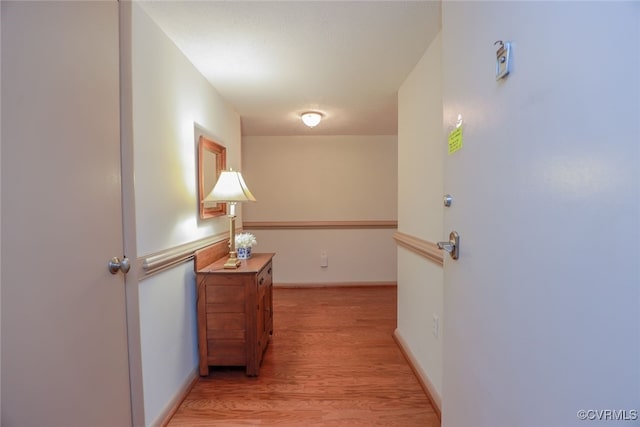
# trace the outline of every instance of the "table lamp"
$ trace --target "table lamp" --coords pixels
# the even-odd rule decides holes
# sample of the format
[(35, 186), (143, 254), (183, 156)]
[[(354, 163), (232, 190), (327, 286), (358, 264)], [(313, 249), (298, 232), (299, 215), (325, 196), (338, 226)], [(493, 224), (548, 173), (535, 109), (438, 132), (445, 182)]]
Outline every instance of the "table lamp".
[(231, 169), (228, 171), (222, 171), (216, 183), (211, 192), (205, 199), (206, 201), (227, 202), (229, 209), (228, 213), (230, 238), (229, 247), (229, 258), (224, 265), (224, 269), (237, 269), (241, 263), (237, 256), (235, 244), (235, 206), (238, 202), (257, 201), (247, 187), (240, 172)]

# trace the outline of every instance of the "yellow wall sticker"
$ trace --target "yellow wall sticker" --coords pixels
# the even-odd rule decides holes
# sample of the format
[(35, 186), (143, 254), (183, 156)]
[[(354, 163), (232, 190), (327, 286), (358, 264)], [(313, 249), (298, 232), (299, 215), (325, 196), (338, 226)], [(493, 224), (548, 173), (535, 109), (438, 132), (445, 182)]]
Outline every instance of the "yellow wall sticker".
[(451, 131), (448, 137), (448, 154), (450, 155), (461, 149), (463, 144), (463, 140), (462, 125)]

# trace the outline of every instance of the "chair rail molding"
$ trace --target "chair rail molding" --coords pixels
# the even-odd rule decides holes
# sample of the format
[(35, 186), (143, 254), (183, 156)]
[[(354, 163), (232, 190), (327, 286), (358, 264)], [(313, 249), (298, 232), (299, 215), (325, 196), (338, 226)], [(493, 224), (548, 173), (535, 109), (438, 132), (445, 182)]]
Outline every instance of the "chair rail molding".
[(438, 265), (443, 266), (444, 262), (442, 251), (437, 247), (436, 243), (430, 242), (402, 232), (396, 231), (393, 236), (397, 244), (433, 262)]
[(142, 280), (154, 274), (171, 268), (181, 263), (193, 260), (196, 251), (205, 247), (224, 241), (228, 241), (229, 237), (229, 233), (225, 232), (180, 245), (138, 258), (137, 262), (141, 265), (139, 279)]
[(305, 229), (397, 229), (397, 220), (359, 220), (357, 221), (244, 221), (242, 226), (246, 229), (266, 229), (281, 230), (294, 229), (298, 230)]

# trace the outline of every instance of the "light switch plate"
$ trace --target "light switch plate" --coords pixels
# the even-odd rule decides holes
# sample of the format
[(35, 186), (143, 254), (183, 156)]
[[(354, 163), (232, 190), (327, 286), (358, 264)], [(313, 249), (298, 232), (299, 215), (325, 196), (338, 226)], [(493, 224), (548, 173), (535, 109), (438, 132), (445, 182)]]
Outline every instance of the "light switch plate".
[(328, 266), (328, 257), (326, 251), (321, 251), (320, 257), (321, 259), (320, 266), (323, 268), (327, 268)]

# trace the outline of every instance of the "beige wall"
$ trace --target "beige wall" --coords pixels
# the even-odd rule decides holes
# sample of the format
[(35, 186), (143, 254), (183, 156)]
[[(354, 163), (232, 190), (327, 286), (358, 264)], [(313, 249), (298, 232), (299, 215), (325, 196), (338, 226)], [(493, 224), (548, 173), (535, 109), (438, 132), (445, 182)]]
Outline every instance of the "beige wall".
[[(398, 166), (398, 231), (432, 243), (443, 239), (443, 172), (442, 167), (444, 139), (442, 127), (441, 62), (441, 38), (438, 34), (419, 62), (399, 90)], [(438, 404), (442, 391), (442, 346), (443, 314), (443, 272), (442, 267), (400, 246), (397, 251), (398, 261), (398, 333), (418, 364), (431, 388), (431, 392)], [(439, 337), (434, 336), (432, 329), (434, 314), (439, 320)]]
[[(283, 137), (244, 137), (242, 144), (243, 174), (249, 187), (257, 199), (256, 203), (244, 204), (242, 208), (245, 221), (350, 221), (397, 220), (397, 136), (287, 136)], [(251, 230), (257, 237), (256, 251), (272, 251), (277, 253), (275, 260), (275, 281), (282, 283), (396, 282), (395, 247), (390, 229), (342, 229), (338, 230)], [(325, 251), (330, 264), (325, 268), (320, 267), (320, 254)]]
[[(276, 252), (274, 260), (274, 280), (276, 284), (307, 284), (377, 282), (387, 283), (396, 281), (396, 264), (395, 245), (393, 239), (393, 229), (371, 230), (366, 229), (345, 230), (249, 230), (256, 235), (258, 243), (254, 250), (260, 252)], [(322, 252), (326, 252), (328, 259), (328, 267), (324, 268), (320, 266)]]
[(395, 220), (397, 216), (396, 198), (397, 190), (397, 136), (285, 136), (281, 137), (243, 137), (243, 174), (259, 202), (243, 206), (246, 221), (253, 221)]

